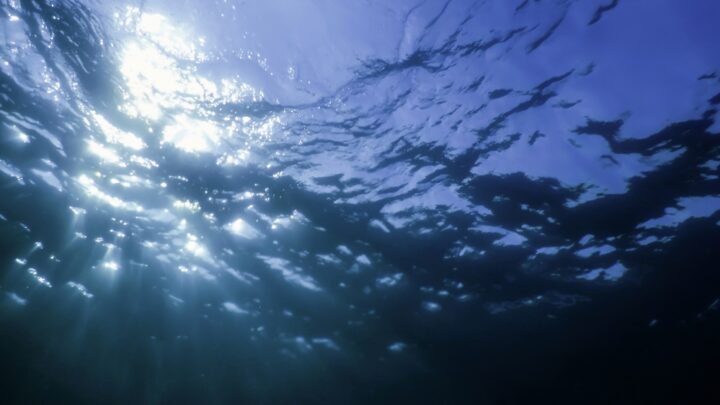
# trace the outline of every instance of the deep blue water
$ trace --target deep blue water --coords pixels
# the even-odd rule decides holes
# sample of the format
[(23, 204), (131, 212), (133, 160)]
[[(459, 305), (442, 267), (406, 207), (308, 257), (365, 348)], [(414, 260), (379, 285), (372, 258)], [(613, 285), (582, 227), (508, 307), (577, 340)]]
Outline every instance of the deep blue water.
[(483, 1), (271, 0), (0, 0), (0, 402), (90, 404), (391, 403), (466, 404), (717, 403), (720, 399), (720, 179), (720, 2), (712, 0), (491, 0)]

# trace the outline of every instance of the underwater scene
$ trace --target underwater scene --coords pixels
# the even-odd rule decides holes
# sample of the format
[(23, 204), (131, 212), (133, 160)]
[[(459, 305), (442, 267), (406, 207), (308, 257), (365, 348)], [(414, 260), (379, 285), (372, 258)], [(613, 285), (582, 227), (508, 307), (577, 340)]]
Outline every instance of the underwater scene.
[(720, 2), (711, 0), (0, 0), (0, 404), (720, 404)]

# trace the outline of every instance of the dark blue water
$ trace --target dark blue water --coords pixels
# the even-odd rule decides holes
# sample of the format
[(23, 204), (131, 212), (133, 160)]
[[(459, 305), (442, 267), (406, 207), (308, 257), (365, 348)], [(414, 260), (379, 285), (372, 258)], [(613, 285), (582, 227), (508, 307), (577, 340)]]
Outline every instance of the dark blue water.
[(716, 403), (720, 360), (720, 47), (720, 2), (657, 0), (375, 1), (1, 0), (0, 13), (0, 402), (85, 404), (390, 403), (466, 404)]

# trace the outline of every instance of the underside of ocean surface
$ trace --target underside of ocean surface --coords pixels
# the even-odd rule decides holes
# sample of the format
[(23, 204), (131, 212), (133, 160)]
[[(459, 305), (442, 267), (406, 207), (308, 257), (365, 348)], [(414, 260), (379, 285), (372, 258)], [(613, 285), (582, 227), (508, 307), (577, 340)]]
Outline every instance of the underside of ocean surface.
[(719, 0), (0, 0), (0, 404), (720, 404), (720, 4)]

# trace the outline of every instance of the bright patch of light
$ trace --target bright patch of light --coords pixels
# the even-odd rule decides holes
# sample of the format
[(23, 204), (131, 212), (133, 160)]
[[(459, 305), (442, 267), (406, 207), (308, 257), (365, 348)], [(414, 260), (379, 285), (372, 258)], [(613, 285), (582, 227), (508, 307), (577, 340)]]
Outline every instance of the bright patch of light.
[(422, 303), (422, 308), (428, 312), (434, 313), (438, 312), (442, 309), (441, 305), (435, 302), (426, 301)]
[(120, 175), (110, 179), (110, 183), (114, 185), (120, 185), (125, 188), (129, 188), (135, 186), (139, 186), (152, 187), (153, 183), (149, 180), (144, 178), (139, 177), (136, 175)]
[(23, 185), (25, 184), (23, 178), (22, 174), (20, 170), (14, 166), (0, 159), (0, 173), (3, 173), (12, 178), (15, 178), (17, 182)]
[(51, 172), (47, 171), (43, 171), (35, 169), (32, 169), (31, 172), (57, 191), (62, 192), (63, 188), (61, 181)]
[[(190, 35), (174, 22), (170, 21), (164, 16), (160, 14), (148, 13), (142, 13), (137, 21), (136, 31), (143, 36), (148, 38), (166, 52), (174, 56), (185, 59), (204, 59), (203, 55), (192, 42)], [(202, 39), (197, 42), (202, 45)]]
[(322, 291), (322, 289), (318, 286), (313, 278), (307, 275), (303, 274), (301, 269), (293, 266), (287, 260), (275, 257), (266, 256), (258, 254), (256, 256), (267, 264), (269, 268), (280, 273), (283, 278), (288, 282), (292, 283), (312, 291)]
[(287, 228), (291, 227), (295, 223), (304, 223), (308, 222), (307, 218), (297, 210), (294, 210), (292, 214), (288, 216), (280, 216), (272, 220), (271, 229), (275, 230), (279, 228)]
[(199, 243), (196, 236), (188, 233), (187, 237), (187, 241), (183, 249), (188, 252), (197, 257), (207, 257), (207, 249), (203, 245)]
[(596, 280), (601, 277), (606, 281), (617, 281), (624, 276), (624, 274), (629, 270), (619, 261), (607, 268), (600, 268), (588, 271), (585, 273), (577, 276), (577, 278), (591, 281)]
[(222, 131), (218, 126), (211, 122), (198, 120), (185, 116), (180, 116), (176, 118), (174, 123), (166, 127), (163, 133), (162, 143), (169, 143), (185, 152), (194, 153), (208, 152), (213, 150), (219, 145), (223, 135)]
[(70, 281), (66, 284), (70, 287), (78, 291), (84, 297), (89, 299), (94, 297), (94, 295), (88, 291), (86, 287), (82, 284), (71, 281)]
[(122, 109), (128, 114), (155, 120), (161, 116), (163, 109), (180, 107), (193, 110), (192, 100), (208, 101), (219, 91), (214, 83), (195, 74), (193, 70), (179, 66), (178, 60), (197, 62), (207, 61), (207, 55), (200, 49), (204, 42), (193, 37), (192, 33), (160, 14), (144, 13), (135, 7), (129, 7), (123, 17), (116, 15), (120, 25), (135, 35), (135, 40), (127, 44), (123, 51), (120, 70), (125, 79), (128, 93), (124, 95), (126, 102)]
[(195, 213), (199, 211), (200, 210), (200, 206), (198, 202), (194, 201), (187, 200), (183, 201), (179, 200), (175, 200), (177, 201), (173, 202), (173, 207), (180, 210), (187, 210), (193, 213)]
[(123, 167), (125, 166), (120, 157), (115, 150), (104, 145), (94, 140), (87, 140), (88, 147), (88, 151), (93, 154), (100, 158), (103, 163), (108, 163), (117, 165)]
[(244, 238), (249, 239), (254, 239), (262, 236), (261, 233), (242, 219), (239, 218), (234, 221), (224, 226), (224, 228), (234, 235)]
[(158, 164), (154, 161), (150, 159), (141, 156), (133, 155), (130, 158), (130, 162), (131, 162), (146, 169), (150, 169), (157, 168)]
[(36, 269), (32, 268), (29, 268), (28, 271), (35, 280), (42, 285), (43, 285), (50, 288), (52, 287), (52, 284), (44, 277), (39, 274)]
[(133, 202), (126, 202), (101, 190), (94, 182), (91, 178), (85, 175), (80, 175), (77, 182), (82, 186), (88, 196), (95, 198), (115, 208), (119, 208), (139, 212), (143, 211), (143, 207)]
[(393, 343), (388, 346), (388, 350), (391, 352), (398, 353), (404, 351), (407, 346), (405, 343), (401, 342), (397, 342)]
[(118, 144), (124, 147), (134, 150), (141, 150), (146, 146), (142, 139), (133, 134), (120, 130), (108, 122), (105, 118), (98, 114), (93, 113), (93, 118), (100, 128), (108, 142), (114, 144)]
[(248, 314), (248, 311), (241, 308), (236, 304), (232, 302), (226, 302), (222, 304), (224, 305), (223, 306), (226, 311), (240, 315)]
[(102, 264), (102, 268), (113, 271), (115, 271), (119, 270), (120, 267), (117, 262), (113, 261), (107, 261)]
[(80, 208), (71, 206), (69, 208), (72, 213), (76, 216), (83, 215), (87, 212), (84, 208)]
[(18, 305), (19, 305), (23, 306), (27, 304), (28, 300), (24, 298), (21, 297), (15, 293), (9, 291), (8, 296), (9, 298)]
[(239, 166), (247, 164), (250, 156), (250, 152), (244, 149), (228, 154), (224, 154), (219, 158), (217, 159), (216, 164), (219, 166), (225, 166), (230, 167), (235, 166)]

